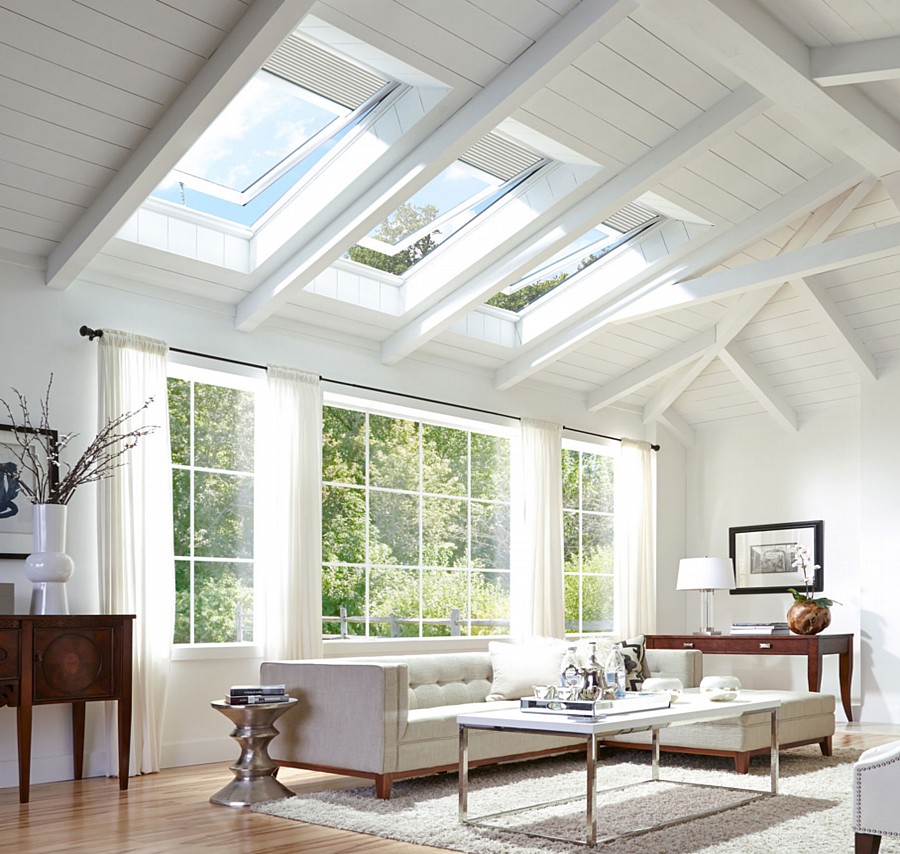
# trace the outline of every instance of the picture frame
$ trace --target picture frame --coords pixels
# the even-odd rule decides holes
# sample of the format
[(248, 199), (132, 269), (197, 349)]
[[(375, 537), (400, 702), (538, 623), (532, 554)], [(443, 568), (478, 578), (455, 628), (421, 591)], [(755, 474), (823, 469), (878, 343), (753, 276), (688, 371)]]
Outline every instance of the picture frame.
[[(28, 498), (16, 490), (11, 479), (9, 465), (14, 466), (18, 471), (18, 462), (10, 449), (18, 444), (15, 437), (15, 431), (47, 436), (47, 444), (36, 443), (35, 448), (39, 453), (49, 449), (52, 453), (58, 445), (58, 433), (54, 430), (39, 428), (16, 427), (0, 424), (0, 559), (23, 559), (32, 552), (32, 522), (31, 503)], [(54, 471), (50, 474), (55, 480), (58, 473)]]
[(807, 521), (733, 527), (729, 528), (729, 554), (732, 560), (735, 574), (735, 587), (730, 594), (781, 593), (793, 588), (803, 592), (805, 585), (803, 572), (793, 566), (797, 545), (805, 547), (811, 557), (808, 573), (811, 579), (810, 590), (818, 592), (824, 590), (824, 521)]

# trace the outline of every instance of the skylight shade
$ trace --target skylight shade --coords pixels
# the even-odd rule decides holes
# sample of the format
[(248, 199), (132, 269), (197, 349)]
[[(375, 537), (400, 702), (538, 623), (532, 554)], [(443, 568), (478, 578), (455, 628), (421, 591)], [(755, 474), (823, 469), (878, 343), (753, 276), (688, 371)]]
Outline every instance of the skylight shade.
[(623, 233), (627, 232), (655, 218), (657, 214), (635, 203), (629, 203), (618, 211), (602, 222), (602, 224)]
[(534, 152), (519, 146), (491, 132), (476, 143), (458, 159), (505, 181), (510, 179), (543, 159)]
[(383, 88), (388, 81), (308, 42), (292, 34), (276, 50), (262, 67), (268, 71), (352, 110), (357, 108)]

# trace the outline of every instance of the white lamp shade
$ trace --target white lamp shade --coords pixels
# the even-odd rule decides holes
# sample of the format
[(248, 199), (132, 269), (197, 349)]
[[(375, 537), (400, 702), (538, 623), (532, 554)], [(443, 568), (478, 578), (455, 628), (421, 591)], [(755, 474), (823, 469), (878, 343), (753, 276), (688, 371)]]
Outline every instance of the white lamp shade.
[(735, 583), (732, 560), (728, 558), (710, 557), (686, 558), (680, 560), (676, 589), (681, 590), (695, 590), (734, 589)]

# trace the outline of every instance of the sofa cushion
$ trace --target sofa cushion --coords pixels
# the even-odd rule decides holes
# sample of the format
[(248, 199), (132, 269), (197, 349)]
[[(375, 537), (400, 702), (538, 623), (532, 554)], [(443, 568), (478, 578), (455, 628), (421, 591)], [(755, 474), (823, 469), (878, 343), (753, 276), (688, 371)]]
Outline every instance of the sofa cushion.
[(562, 659), (566, 648), (565, 642), (551, 638), (542, 640), (538, 639), (520, 644), (493, 641), (489, 643), (489, 649), (493, 676), (491, 687), (486, 699), (490, 701), (511, 700), (533, 695), (534, 685), (555, 685), (559, 683)]

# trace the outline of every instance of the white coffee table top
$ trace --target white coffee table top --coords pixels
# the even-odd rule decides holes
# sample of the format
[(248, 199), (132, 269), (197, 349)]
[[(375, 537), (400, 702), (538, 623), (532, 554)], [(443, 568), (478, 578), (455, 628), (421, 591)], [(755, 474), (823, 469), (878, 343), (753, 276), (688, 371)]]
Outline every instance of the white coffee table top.
[(456, 720), (459, 725), (471, 728), (526, 730), (583, 736), (615, 734), (630, 730), (674, 726), (725, 719), (755, 712), (770, 712), (782, 705), (778, 697), (741, 696), (730, 702), (717, 702), (705, 699), (699, 693), (685, 692), (669, 708), (625, 714), (617, 714), (598, 719), (580, 719), (575, 716), (526, 712), (516, 709), (489, 710), (459, 715)]

